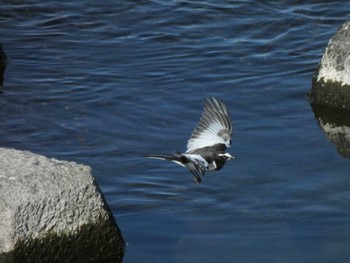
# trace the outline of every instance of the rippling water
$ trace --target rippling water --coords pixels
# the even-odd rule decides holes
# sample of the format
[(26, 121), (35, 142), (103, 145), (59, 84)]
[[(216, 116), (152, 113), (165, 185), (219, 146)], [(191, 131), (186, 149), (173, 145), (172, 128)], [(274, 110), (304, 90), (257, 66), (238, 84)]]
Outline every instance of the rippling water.
[[(135, 1), (73, 1), (67, 2), (30, 0), (26, 1), (3, 1), (0, 22), (1, 43), (9, 59), (0, 101), (0, 146), (28, 150), (48, 156), (85, 163), (91, 166), (128, 244), (124, 262), (347, 262), (350, 258), (350, 193), (349, 160), (337, 152), (335, 145), (324, 135), (306, 98), (314, 72), (328, 42), (339, 26), (349, 18), (350, 7), (340, 1), (313, 1), (307, 4), (302, 1)], [(189, 136), (199, 119), (205, 98), (212, 96), (222, 98), (230, 109), (234, 127), (234, 140), (230, 152), (237, 157), (218, 172), (207, 174), (199, 187), (193, 184), (191, 175), (184, 168), (169, 163), (141, 158), (142, 154), (171, 152), (176, 149), (184, 150)]]

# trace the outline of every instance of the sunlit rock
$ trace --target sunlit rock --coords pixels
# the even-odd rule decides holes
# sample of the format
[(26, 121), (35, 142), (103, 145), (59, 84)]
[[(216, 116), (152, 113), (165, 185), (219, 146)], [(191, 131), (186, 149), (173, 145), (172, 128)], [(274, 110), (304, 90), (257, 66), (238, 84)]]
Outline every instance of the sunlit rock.
[(91, 167), (70, 162), (51, 159), (25, 151), (4, 148), (0, 148), (0, 262), (92, 262), (90, 258), (103, 260), (106, 256), (110, 262), (121, 262), (124, 249), (124, 241), (111, 213), (101, 194), (91, 173)]
[(350, 110), (350, 20), (342, 25), (340, 29), (336, 33), (330, 40), (322, 58), (321, 62), (314, 76), (313, 81), (312, 88), (309, 95), (312, 104), (320, 104), (342, 109), (346, 109)]

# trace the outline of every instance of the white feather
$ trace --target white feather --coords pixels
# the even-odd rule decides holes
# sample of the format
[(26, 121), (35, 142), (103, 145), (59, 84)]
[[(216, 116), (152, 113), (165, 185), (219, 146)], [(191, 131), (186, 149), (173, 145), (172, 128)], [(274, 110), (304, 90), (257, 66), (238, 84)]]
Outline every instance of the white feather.
[(201, 132), (199, 136), (195, 138), (192, 137), (188, 142), (187, 147), (187, 153), (199, 148), (201, 148), (214, 145), (220, 143), (226, 144), (226, 141), (222, 137), (217, 135), (222, 129), (226, 129), (219, 123), (221, 122), (213, 122), (208, 128), (202, 132)]
[(174, 160), (171, 161), (183, 167), (184, 167), (186, 166), (182, 163), (178, 161)]
[(192, 133), (191, 137), (188, 142), (187, 147), (186, 153), (191, 153), (197, 149), (215, 145), (216, 144), (225, 144), (228, 148), (231, 144), (232, 130), (232, 126), (230, 118), (225, 104), (221, 101), (213, 98), (207, 100), (206, 105), (205, 103), (204, 111), (197, 126)]
[(202, 167), (207, 168), (209, 165), (207, 161), (200, 155), (196, 154), (183, 154), (183, 156), (187, 157), (189, 159), (193, 162), (195, 162), (201, 165)]

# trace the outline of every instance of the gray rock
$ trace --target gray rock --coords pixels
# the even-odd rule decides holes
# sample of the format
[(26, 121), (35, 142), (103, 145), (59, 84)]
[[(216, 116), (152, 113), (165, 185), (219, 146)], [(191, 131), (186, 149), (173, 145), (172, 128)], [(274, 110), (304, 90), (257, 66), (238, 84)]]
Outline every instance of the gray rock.
[[(28, 152), (0, 147), (0, 263), (4, 260), (12, 262), (25, 262), (30, 258), (35, 259), (35, 262), (46, 262), (42, 258), (50, 259), (49, 262), (60, 262), (64, 257), (64, 263), (77, 257), (76, 253), (80, 253), (79, 260), (85, 255), (91, 254), (91, 251), (99, 251), (103, 255), (110, 254), (110, 251), (119, 251), (117, 256), (121, 261), (124, 250), (124, 241), (111, 213), (100, 192), (93, 177), (89, 166), (48, 158)], [(96, 252), (92, 255), (96, 257)]]
[(309, 95), (312, 104), (316, 104), (329, 106), (342, 109), (350, 109), (350, 20), (342, 25), (340, 29), (336, 33), (330, 40), (322, 58), (321, 62), (314, 76), (313, 81), (312, 88)]

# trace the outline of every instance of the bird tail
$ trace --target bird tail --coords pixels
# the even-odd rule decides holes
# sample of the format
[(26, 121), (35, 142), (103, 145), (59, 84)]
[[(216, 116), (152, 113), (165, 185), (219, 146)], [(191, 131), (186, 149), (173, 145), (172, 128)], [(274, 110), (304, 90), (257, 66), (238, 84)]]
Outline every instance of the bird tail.
[(164, 160), (175, 161), (179, 162), (184, 161), (184, 157), (177, 149), (173, 154), (169, 155), (155, 154), (145, 155), (142, 157), (157, 159)]
[(176, 152), (171, 155), (156, 155), (158, 154), (152, 155), (154, 154), (148, 155), (144, 155), (143, 157), (156, 159), (165, 160), (171, 161), (176, 163), (180, 165), (185, 167), (185, 164), (187, 161), (186, 157), (181, 154), (182, 153)]
[(142, 157), (157, 159), (163, 160), (167, 160), (172, 161), (177, 159), (173, 156), (169, 155), (145, 155)]
[(144, 155), (143, 157), (170, 161), (174, 162), (181, 166), (186, 167), (193, 174), (194, 178), (195, 184), (199, 184), (201, 182), (201, 178), (200, 175), (204, 175), (204, 169), (197, 163), (199, 162), (191, 162), (186, 155), (184, 155), (177, 151), (177, 152), (172, 155)]

